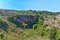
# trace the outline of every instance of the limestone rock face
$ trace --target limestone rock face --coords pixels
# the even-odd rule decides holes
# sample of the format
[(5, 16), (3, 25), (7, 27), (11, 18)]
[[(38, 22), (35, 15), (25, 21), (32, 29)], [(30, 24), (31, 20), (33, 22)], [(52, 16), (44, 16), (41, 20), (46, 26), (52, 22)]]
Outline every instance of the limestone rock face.
[(17, 15), (19, 16), (15, 16), (9, 19), (11, 22), (16, 24), (20, 26), (22, 26), (24, 21), (25, 24), (27, 24), (27, 26), (31, 26), (37, 22), (38, 21), (38, 17), (30, 15), (31, 16), (23, 15)]

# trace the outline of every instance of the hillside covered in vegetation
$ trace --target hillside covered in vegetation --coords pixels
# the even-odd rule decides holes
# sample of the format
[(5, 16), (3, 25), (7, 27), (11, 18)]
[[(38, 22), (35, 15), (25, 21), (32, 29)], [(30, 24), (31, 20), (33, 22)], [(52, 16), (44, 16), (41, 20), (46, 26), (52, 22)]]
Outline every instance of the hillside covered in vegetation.
[(42, 11), (28, 10), (10, 10), (4, 9), (0, 9), (0, 40), (60, 40), (60, 12), (56, 12)]

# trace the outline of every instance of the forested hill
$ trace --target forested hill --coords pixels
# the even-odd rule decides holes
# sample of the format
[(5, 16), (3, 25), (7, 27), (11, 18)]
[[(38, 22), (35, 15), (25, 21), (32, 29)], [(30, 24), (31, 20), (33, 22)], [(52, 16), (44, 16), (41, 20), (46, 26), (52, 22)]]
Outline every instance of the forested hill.
[(44, 40), (60, 40), (60, 12), (55, 12), (43, 11), (29, 10), (12, 10), (4, 9), (0, 9), (0, 39), (3, 40), (41, 40), (39, 39)]
[(4, 9), (0, 9), (0, 14), (3, 15), (12, 15), (16, 14), (14, 15), (20, 14), (24, 14), (22, 15), (27, 14), (25, 15), (29, 14), (27, 15), (32, 14), (48, 14), (53, 15), (51, 14), (55, 15), (60, 13), (60, 12), (52, 12), (46, 11), (42, 11), (30, 10), (12, 10)]

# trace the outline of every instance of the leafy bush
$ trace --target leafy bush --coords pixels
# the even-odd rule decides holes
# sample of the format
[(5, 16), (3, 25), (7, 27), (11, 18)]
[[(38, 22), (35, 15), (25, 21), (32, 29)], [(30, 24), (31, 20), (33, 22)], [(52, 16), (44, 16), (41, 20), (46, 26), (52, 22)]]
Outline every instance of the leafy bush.
[(55, 27), (51, 27), (53, 28), (48, 29), (49, 34), (48, 35), (49, 38), (52, 39), (56, 40), (57, 28)]
[(3, 31), (1, 32), (0, 33), (0, 40), (5, 40), (5, 36), (4, 38), (5, 34), (4, 33), (6, 32)]

